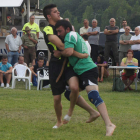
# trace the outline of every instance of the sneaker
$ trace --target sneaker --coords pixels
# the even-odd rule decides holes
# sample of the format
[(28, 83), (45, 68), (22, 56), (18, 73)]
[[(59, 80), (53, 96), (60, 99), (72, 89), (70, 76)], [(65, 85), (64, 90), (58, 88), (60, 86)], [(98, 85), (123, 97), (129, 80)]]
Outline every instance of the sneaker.
[(6, 87), (7, 88), (9, 88), (9, 84), (7, 82)]
[(42, 88), (50, 88), (50, 84), (47, 85)]
[(34, 83), (30, 82), (30, 86), (33, 86), (33, 84)]
[(4, 87), (4, 83), (1, 83), (1, 87)]
[(139, 77), (137, 80), (138, 83), (140, 81)]

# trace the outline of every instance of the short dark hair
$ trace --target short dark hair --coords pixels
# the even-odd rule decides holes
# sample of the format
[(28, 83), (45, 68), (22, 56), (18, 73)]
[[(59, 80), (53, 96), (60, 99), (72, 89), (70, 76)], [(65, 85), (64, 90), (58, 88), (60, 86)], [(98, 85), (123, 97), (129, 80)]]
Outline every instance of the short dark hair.
[(9, 58), (5, 55), (1, 57), (3, 58), (1, 59), (7, 59)]
[(127, 22), (124, 18), (122, 21), (122, 24), (124, 20), (125, 21)]
[(19, 56), (18, 59), (18, 61), (21, 57), (24, 58), (24, 56)]
[(60, 26), (64, 27), (65, 31), (69, 26), (71, 32), (72, 30), (72, 26), (70, 22), (66, 20), (60, 20), (56, 23), (55, 28), (61, 27)]
[(44, 57), (39, 56), (38, 58), (38, 62), (40, 60), (44, 60)]
[(48, 20), (47, 14), (48, 15), (50, 15), (51, 11), (51, 9), (57, 7), (55, 4), (48, 4), (50, 5), (46, 5), (43, 9), (43, 13), (44, 17)]
[(88, 35), (83, 35), (83, 37), (82, 35), (83, 39), (88, 40)]

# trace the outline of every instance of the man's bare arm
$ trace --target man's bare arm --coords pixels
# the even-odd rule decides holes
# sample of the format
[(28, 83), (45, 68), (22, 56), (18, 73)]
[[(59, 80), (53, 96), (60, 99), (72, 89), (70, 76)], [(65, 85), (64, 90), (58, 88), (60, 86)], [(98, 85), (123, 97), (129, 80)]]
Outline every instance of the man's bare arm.
[(10, 46), (6, 43), (5, 42), (6, 49), (9, 53), (10, 52), (9, 47)]
[(96, 35), (100, 32), (96, 31), (93, 31), (95, 32), (88, 32), (88, 36), (92, 35)]
[(38, 39), (39, 37), (39, 32), (36, 33), (37, 37)]
[(60, 38), (55, 35), (48, 35), (48, 40), (55, 45), (61, 50), (64, 50), (64, 45), (60, 39), (58, 39)]

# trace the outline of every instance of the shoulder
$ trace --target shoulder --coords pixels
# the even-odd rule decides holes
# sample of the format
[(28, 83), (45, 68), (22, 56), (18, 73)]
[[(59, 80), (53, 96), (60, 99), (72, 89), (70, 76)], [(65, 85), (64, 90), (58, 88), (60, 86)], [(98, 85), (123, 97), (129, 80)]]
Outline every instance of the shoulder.
[(121, 60), (124, 62), (125, 62), (127, 58), (128, 57), (126, 57)]
[(54, 34), (54, 30), (51, 26), (47, 26), (42, 30), (47, 34)]
[(12, 67), (12, 65), (11, 64), (7, 62), (8, 67)]
[(137, 62), (139, 61), (135, 58), (133, 58), (134, 63), (135, 62)]
[(23, 27), (25, 27), (29, 25), (29, 22), (25, 23)]
[(66, 39), (70, 39), (68, 40), (70, 41), (74, 38), (77, 43), (77, 40), (78, 36), (76, 32), (72, 31), (68, 33), (67, 32)]

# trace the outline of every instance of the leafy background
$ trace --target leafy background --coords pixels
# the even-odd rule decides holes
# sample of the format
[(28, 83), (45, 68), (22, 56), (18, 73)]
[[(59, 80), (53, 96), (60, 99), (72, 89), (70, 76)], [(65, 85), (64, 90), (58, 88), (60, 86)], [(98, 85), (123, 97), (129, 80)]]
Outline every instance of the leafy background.
[(70, 19), (71, 22), (74, 26), (76, 31), (79, 31), (79, 28), (83, 26), (83, 19), (87, 18), (89, 21), (91, 27), (91, 23), (92, 19), (96, 18), (98, 21), (98, 26), (102, 27), (101, 28), (101, 31), (103, 31), (106, 25), (107, 26), (109, 23), (109, 19), (113, 17), (114, 18), (116, 19), (116, 25), (120, 27), (121, 27), (121, 23), (123, 19), (126, 19), (128, 23), (129, 26), (134, 30), (135, 27), (140, 25), (140, 0), (40, 0), (40, 9), (43, 9), (44, 6), (48, 4), (53, 3), (57, 5), (59, 12), (60, 10), (61, 17), (66, 18), (66, 17)]

